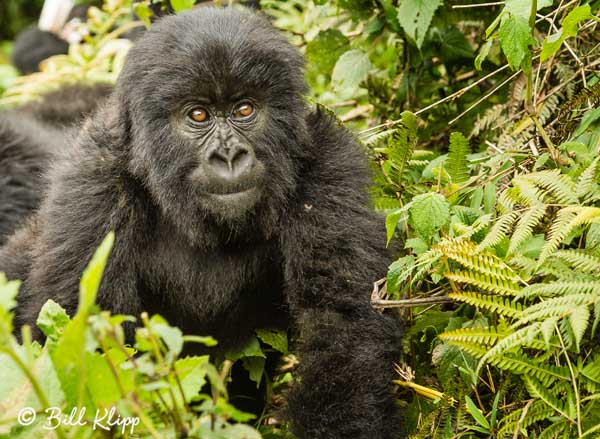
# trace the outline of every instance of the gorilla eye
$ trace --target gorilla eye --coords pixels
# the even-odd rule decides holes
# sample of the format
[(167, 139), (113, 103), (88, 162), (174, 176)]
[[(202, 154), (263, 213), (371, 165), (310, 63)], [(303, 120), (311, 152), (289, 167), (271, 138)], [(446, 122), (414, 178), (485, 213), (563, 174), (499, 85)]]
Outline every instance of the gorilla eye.
[(255, 111), (255, 108), (252, 103), (248, 102), (245, 102), (237, 106), (233, 113), (234, 118), (238, 119), (242, 119), (247, 118), (253, 115)]
[(194, 107), (189, 113), (189, 117), (196, 122), (203, 122), (207, 120), (209, 116), (208, 112), (205, 108), (201, 107)]

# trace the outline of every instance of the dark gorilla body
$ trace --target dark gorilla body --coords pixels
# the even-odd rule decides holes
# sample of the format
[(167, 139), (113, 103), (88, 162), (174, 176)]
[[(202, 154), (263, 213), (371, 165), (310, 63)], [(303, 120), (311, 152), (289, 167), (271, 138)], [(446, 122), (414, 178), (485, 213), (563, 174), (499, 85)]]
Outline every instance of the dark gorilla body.
[(110, 94), (111, 87), (107, 85), (95, 85), (89, 86), (75, 85), (64, 87), (60, 90), (46, 94), (42, 100), (21, 107), (13, 111), (0, 113), (0, 245), (4, 244), (6, 240), (25, 219), (35, 211), (41, 202), (43, 190), (43, 171), (52, 158), (62, 153), (69, 137), (74, 135), (77, 126), (96, 106), (102, 99)]
[(116, 313), (138, 315), (141, 311), (158, 312), (188, 333), (213, 334), (223, 349), (241, 345), (256, 327), (291, 326), (298, 332), (300, 367), (288, 400), (288, 414), (293, 430), (299, 438), (348, 438), (373, 439), (398, 437), (399, 426), (390, 383), (400, 347), (397, 320), (372, 310), (369, 293), (373, 281), (383, 275), (386, 265), (382, 221), (371, 212), (366, 188), (370, 182), (364, 155), (354, 138), (326, 114), (306, 109), (302, 96), (306, 89), (302, 74), (302, 57), (265, 20), (248, 12), (206, 8), (161, 20), (133, 47), (113, 95), (87, 122), (66, 158), (57, 161), (48, 173), (49, 184), (40, 209), (0, 252), (0, 269), (10, 278), (23, 280), (16, 323), (33, 325), (43, 303), (51, 297), (73, 314), (76, 307), (79, 276), (96, 246), (111, 229), (117, 237), (98, 296), (99, 305)]

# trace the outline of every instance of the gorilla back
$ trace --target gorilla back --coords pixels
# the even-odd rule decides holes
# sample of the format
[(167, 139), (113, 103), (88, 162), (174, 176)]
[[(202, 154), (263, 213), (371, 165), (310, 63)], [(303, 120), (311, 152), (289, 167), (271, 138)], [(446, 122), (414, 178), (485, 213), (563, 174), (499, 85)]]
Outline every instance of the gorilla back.
[(290, 324), (298, 335), (296, 351), (301, 362), (286, 410), (294, 432), (299, 438), (397, 438), (399, 429), (390, 383), (400, 346), (396, 320), (373, 310), (370, 304), (371, 283), (386, 273), (384, 222), (371, 211), (367, 189), (370, 179), (364, 154), (354, 137), (327, 114), (305, 107), (302, 56), (264, 19), (252, 13), (226, 9), (201, 8), (181, 15), (162, 19), (132, 48), (114, 92), (84, 127), (68, 160), (57, 161), (48, 174), (49, 184), (42, 205), (28, 226), (15, 234), (0, 253), (0, 271), (24, 280), (19, 297), (18, 322), (33, 325), (43, 303), (51, 297), (72, 313), (76, 308), (79, 276), (94, 249), (111, 229), (116, 232), (116, 240), (98, 296), (99, 305), (111, 312), (138, 315), (143, 311), (159, 312), (188, 332), (215, 334), (223, 349), (241, 344), (256, 328)]

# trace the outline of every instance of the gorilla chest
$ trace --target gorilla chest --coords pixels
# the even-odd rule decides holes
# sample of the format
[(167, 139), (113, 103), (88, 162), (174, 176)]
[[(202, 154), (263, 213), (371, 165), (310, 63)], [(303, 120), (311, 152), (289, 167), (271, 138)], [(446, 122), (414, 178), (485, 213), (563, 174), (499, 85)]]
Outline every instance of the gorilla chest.
[(147, 258), (152, 259), (145, 266), (150, 268), (143, 274), (140, 287), (145, 308), (163, 315), (169, 320), (193, 331), (209, 331), (214, 333), (216, 327), (227, 323), (231, 324), (238, 319), (247, 320), (262, 320), (259, 316), (265, 313), (282, 312), (285, 308), (283, 301), (281, 260), (274, 242), (263, 242), (250, 245), (223, 246), (208, 250), (197, 249), (178, 242), (165, 240), (147, 254)]

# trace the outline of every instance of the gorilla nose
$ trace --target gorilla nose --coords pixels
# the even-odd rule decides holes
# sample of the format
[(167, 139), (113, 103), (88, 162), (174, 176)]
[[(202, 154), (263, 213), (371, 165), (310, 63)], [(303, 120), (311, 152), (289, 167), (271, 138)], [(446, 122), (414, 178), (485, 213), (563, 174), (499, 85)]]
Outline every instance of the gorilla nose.
[(215, 149), (210, 152), (207, 159), (208, 164), (213, 173), (219, 177), (229, 181), (236, 180), (251, 170), (254, 160), (254, 156), (248, 148), (242, 145), (232, 145), (234, 146), (220, 147)]

